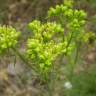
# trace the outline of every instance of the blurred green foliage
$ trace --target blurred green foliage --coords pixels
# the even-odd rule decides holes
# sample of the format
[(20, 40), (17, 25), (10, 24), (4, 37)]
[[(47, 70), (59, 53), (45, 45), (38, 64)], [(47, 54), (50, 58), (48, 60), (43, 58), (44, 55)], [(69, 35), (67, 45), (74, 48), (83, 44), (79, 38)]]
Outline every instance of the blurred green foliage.
[(72, 77), (70, 82), (72, 83), (72, 87), (70, 90), (66, 90), (69, 91), (66, 96), (78, 96), (76, 95), (81, 96), (95, 96), (96, 94), (96, 86), (95, 88), (96, 84), (96, 69), (95, 71), (96, 65), (95, 67), (91, 66), (92, 67), (88, 69), (91, 69), (86, 71), (81, 72), (78, 74), (74, 74), (73, 77)]

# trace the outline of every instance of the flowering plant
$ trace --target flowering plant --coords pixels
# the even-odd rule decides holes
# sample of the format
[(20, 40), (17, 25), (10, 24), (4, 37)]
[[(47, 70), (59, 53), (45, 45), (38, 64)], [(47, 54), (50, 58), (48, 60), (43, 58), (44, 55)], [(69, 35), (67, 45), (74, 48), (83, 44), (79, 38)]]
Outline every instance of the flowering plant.
[[(92, 32), (87, 32), (88, 30), (86, 32), (87, 15), (85, 11), (83, 10), (73, 8), (73, 4), (72, 0), (65, 0), (64, 4), (58, 5), (55, 7), (50, 8), (48, 12), (47, 20), (46, 22), (42, 22), (38, 20), (34, 20), (28, 24), (28, 28), (30, 32), (30, 37), (27, 38), (26, 47), (24, 51), (22, 53), (17, 47), (19, 36), (21, 35), (20, 32), (16, 31), (16, 29), (10, 26), (0, 26), (0, 56), (11, 53), (13, 57), (13, 55), (17, 56), (22, 60), (25, 65), (29, 67), (32, 73), (31, 76), (33, 75), (32, 79), (34, 84), (32, 85), (38, 84), (43, 85), (44, 91), (44, 92), (39, 92), (43, 94), (38, 94), (41, 96), (48, 96), (43, 93), (45, 92), (46, 94), (48, 91), (49, 96), (53, 96), (53, 92), (60, 90), (60, 95), (61, 96), (67, 96), (76, 94), (80, 93), (85, 95), (87, 91), (82, 90), (82, 88), (89, 89), (89, 93), (94, 92), (95, 95), (95, 90), (90, 89), (89, 82), (90, 82), (90, 85), (94, 85), (92, 80), (94, 79), (94, 83), (95, 81), (94, 76), (96, 75), (92, 76), (93, 79), (88, 78), (91, 76), (85, 77), (87, 76), (86, 74), (79, 77), (75, 75), (74, 76), (74, 70), (76, 66), (77, 68), (77, 62), (79, 65), (79, 60), (81, 60), (82, 61), (80, 57), (80, 48), (84, 48), (87, 46), (84, 44), (88, 44), (90, 39), (96, 39), (96, 35)], [(9, 65), (8, 70), (13, 67), (13, 70), (11, 70), (13, 73), (18, 75), (19, 71), (15, 73), (14, 68), (13, 66)], [(28, 72), (28, 76), (30, 76), (29, 71)], [(58, 85), (61, 88), (57, 88)], [(83, 78), (84, 76), (84, 82), (83, 80), (82, 76)], [(86, 80), (89, 79), (87, 83)], [(14, 61), (15, 61), (16, 64), (16, 58)], [(76, 73), (78, 71), (76, 70), (75, 70)], [(89, 86), (88, 88), (85, 85)], [(56, 95), (60, 96), (58, 94), (56, 94)], [(81, 80), (82, 82), (79, 81)]]

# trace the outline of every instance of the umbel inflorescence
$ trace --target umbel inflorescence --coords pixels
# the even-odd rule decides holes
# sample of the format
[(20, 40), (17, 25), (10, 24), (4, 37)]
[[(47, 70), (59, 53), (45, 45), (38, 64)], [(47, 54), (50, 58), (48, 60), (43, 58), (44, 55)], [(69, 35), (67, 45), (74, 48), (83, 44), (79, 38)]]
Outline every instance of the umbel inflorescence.
[(76, 42), (77, 41), (81, 39), (83, 39), (84, 35), (85, 34), (86, 34), (84, 31), (84, 27), (86, 20), (86, 13), (82, 10), (73, 9), (72, 2), (70, 2), (72, 3), (68, 2), (66, 3), (65, 3), (61, 5), (56, 5), (56, 8), (50, 8), (50, 10), (48, 12), (48, 17), (50, 18), (51, 17), (55, 17), (56, 18), (57, 16), (57, 22), (58, 22), (64, 27), (66, 27), (68, 35), (70, 36), (66, 37), (70, 39), (71, 36), (73, 40), (74, 38)]
[[(36, 20), (34, 21), (29, 24), (29, 28), (31, 29), (34, 34), (34, 35), (32, 39), (28, 39), (27, 45), (28, 45), (27, 53), (29, 58), (34, 62), (39, 70), (39, 72), (41, 72), (43, 74), (48, 74), (51, 70), (53, 64), (52, 63), (55, 58), (60, 54), (66, 52), (67, 42), (68, 41), (63, 41), (63, 40), (62, 36), (64, 32), (64, 28), (62, 28), (60, 24), (56, 24), (56, 22), (51, 22), (53, 23), (48, 22), (44, 24), (41, 24), (41, 22)], [(69, 46), (67, 51), (69, 51), (71, 48), (69, 48)], [(60, 35), (56, 37), (56, 34)]]
[(16, 31), (16, 29), (10, 26), (0, 26), (0, 54), (4, 54), (2, 53), (6, 52), (7, 49), (11, 48), (16, 46), (18, 38), (20, 33)]

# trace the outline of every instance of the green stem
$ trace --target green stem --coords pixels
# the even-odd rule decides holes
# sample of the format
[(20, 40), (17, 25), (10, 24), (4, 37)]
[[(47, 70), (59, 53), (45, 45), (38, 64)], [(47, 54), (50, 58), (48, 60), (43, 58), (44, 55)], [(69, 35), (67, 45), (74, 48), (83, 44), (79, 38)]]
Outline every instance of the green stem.
[(66, 47), (67, 48), (68, 48), (70, 44), (73, 37), (73, 35), (74, 31), (73, 33), (72, 31), (71, 36)]
[(79, 49), (79, 44), (77, 44), (76, 53), (75, 60), (74, 61), (75, 66), (76, 64), (78, 59)]
[(70, 76), (71, 78), (74, 74), (74, 70), (75, 66), (77, 63), (79, 52), (79, 44), (77, 44), (75, 56), (75, 58), (71, 68)]
[(26, 65), (33, 70), (31, 71), (36, 74), (36, 68), (33, 67), (28, 61), (27, 59), (26, 61), (26, 59), (16, 48), (12, 47), (11, 49), (15, 52), (18, 57), (19, 55), (19, 57), (24, 63)]
[(61, 56), (61, 61), (63, 61), (64, 55), (66, 55), (68, 48), (70, 44), (73, 37), (73, 35), (74, 31), (73, 33), (72, 31), (71, 36), (69, 39), (68, 43), (66, 47), (66, 52), (64, 52)]

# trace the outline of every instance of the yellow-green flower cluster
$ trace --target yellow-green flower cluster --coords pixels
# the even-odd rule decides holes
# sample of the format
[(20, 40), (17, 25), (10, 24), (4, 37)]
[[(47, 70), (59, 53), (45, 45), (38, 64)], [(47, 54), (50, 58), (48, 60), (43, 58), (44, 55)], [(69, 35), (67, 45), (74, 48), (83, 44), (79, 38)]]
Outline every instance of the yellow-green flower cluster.
[[(56, 24), (55, 22), (50, 23), (48, 22), (44, 24), (41, 24), (40, 21), (34, 20), (36, 21), (34, 21), (29, 24), (29, 28), (31, 29), (34, 34), (34, 38), (28, 39), (27, 45), (28, 49), (27, 47), (27, 52), (28, 58), (29, 58), (35, 63), (37, 67), (40, 71), (41, 73), (45, 74), (49, 72), (52, 67), (52, 63), (59, 54), (66, 52), (67, 41), (66, 43), (66, 41), (60, 42), (62, 41), (57, 42), (58, 41), (58, 36), (57, 38), (57, 41), (55, 40), (54, 39), (54, 35), (57, 33), (64, 35), (62, 33), (64, 32), (64, 28), (62, 28), (60, 24)], [(60, 37), (61, 38), (64, 36)], [(69, 46), (68, 48), (70, 49)]]
[(13, 27), (9, 26), (0, 26), (0, 54), (1, 54), (7, 50), (9, 48), (13, 47), (17, 44), (17, 40), (19, 35), (19, 32), (16, 32), (16, 31)]
[(57, 19), (63, 26), (64, 24), (64, 28), (66, 25), (67, 29), (67, 30), (69, 34), (69, 37), (72, 32), (75, 34), (73, 34), (75, 39), (79, 38), (80, 40), (79, 36), (80, 37), (84, 36), (84, 32), (83, 34), (84, 30), (83, 32), (86, 17), (86, 13), (82, 10), (73, 9), (71, 5), (69, 4), (70, 5), (64, 4), (60, 5), (58, 5), (54, 8), (50, 8), (50, 10), (48, 12), (48, 16), (51, 17), (57, 17)]
[(65, 31), (64, 30), (61, 26), (60, 24), (56, 24), (56, 22), (51, 22), (53, 23), (48, 22), (44, 24), (41, 24), (40, 21), (34, 20), (33, 22), (29, 23), (29, 27), (32, 31), (34, 34), (34, 38), (41, 40), (41, 42), (47, 42), (51, 40), (54, 34), (58, 33), (61, 34)]

